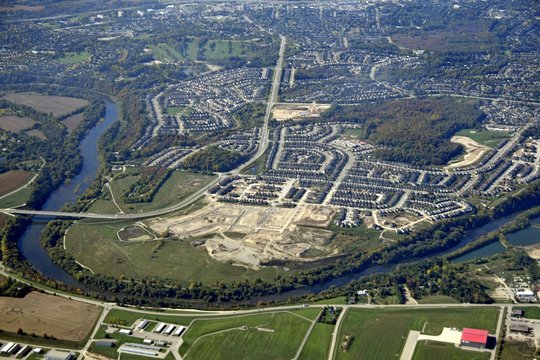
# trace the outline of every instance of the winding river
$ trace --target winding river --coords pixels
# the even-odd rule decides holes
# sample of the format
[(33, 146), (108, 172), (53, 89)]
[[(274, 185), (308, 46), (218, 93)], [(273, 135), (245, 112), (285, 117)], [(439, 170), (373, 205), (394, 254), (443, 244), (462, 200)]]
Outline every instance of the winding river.
[[(43, 206), (42, 210), (56, 211), (61, 209), (64, 204), (69, 202), (74, 203), (80, 195), (86, 191), (95, 177), (99, 166), (98, 151), (97, 152), (98, 141), (100, 137), (110, 125), (116, 121), (118, 117), (117, 104), (107, 100), (105, 118), (88, 132), (81, 142), (79, 147), (82, 158), (82, 167), (80, 172), (73, 178), (61, 186), (51, 194)], [(34, 217), (32, 222), (28, 227), (23, 235), (19, 240), (18, 245), (19, 251), (32, 266), (47, 277), (62, 282), (71, 286), (80, 288), (85, 290), (89, 288), (76, 280), (64, 270), (52, 262), (47, 251), (42, 245), (40, 241), (40, 235), (50, 218), (46, 218)]]
[[(90, 130), (81, 142), (80, 149), (83, 161), (80, 173), (53, 192), (43, 206), (43, 210), (57, 211), (67, 202), (75, 202), (80, 195), (87, 189), (96, 175), (99, 164), (97, 148), (99, 138), (104, 132), (118, 118), (117, 105), (107, 100), (105, 119)], [(31, 224), (18, 242), (19, 251), (32, 266), (46, 276), (57, 281), (88, 291), (92, 290), (86, 285), (78, 281), (60, 267), (53, 263), (47, 251), (41, 244), (40, 235), (49, 219), (34, 217)], [(397, 264), (385, 264), (342, 276), (322, 284), (317, 284), (280, 294), (269, 295), (264, 297), (251, 299), (246, 302), (253, 303), (260, 300), (271, 301), (285, 300), (290, 297), (319, 292), (334, 286), (344, 285), (353, 280), (374, 273), (388, 272), (397, 266)], [(503, 217), (471, 231), (457, 244), (451, 248), (425, 257), (411, 258), (407, 262), (415, 262), (423, 259), (446, 254), (451, 252), (498, 228), (513, 219), (517, 214)]]

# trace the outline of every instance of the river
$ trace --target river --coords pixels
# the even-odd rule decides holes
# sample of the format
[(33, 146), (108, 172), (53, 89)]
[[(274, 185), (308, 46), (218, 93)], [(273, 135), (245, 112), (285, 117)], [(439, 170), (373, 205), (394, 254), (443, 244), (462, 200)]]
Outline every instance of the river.
[[(99, 138), (112, 123), (117, 120), (118, 116), (117, 104), (106, 100), (106, 111), (104, 120), (100, 122), (88, 132), (81, 142), (79, 147), (82, 158), (82, 164), (81, 171), (69, 181), (66, 182), (51, 194), (43, 206), (41, 210), (55, 211), (60, 210), (65, 203), (69, 202), (74, 203), (80, 195), (86, 191), (97, 174), (99, 163), (97, 147)], [(52, 279), (62, 282), (71, 286), (87, 290), (88, 287), (76, 280), (64, 270), (52, 262), (47, 251), (42, 245), (40, 241), (40, 236), (49, 218), (34, 217), (32, 222), (28, 227), (22, 237), (19, 239), (18, 246), (19, 251), (30, 264), (41, 273)]]
[[(105, 119), (90, 130), (81, 142), (80, 149), (83, 161), (80, 173), (53, 192), (43, 206), (43, 210), (55, 211), (60, 209), (67, 202), (75, 202), (80, 195), (87, 189), (95, 177), (98, 169), (99, 163), (97, 148), (99, 138), (104, 132), (118, 118), (117, 105), (107, 100)], [(87, 286), (79, 282), (64, 270), (52, 262), (47, 251), (40, 242), (40, 235), (45, 226), (48, 219), (35, 217), (19, 241), (18, 246), (20, 252), (31, 265), (45, 276), (68, 285), (86, 290), (92, 290)], [(327, 289), (332, 286), (339, 286), (344, 285), (351, 281), (373, 273), (388, 272), (395, 268), (398, 264), (386, 264), (372, 267), (367, 269), (339, 277), (325, 283), (309, 286), (280, 294), (269, 295), (261, 298), (252, 299), (247, 302), (252, 303), (260, 300), (269, 301), (275, 301), (284, 300), (292, 296), (296, 296), (319, 292)], [(406, 262), (416, 262), (424, 259), (443, 255), (451, 252), (498, 228), (513, 219), (517, 214), (498, 219), (471, 231), (457, 244), (451, 248), (425, 257), (411, 258)]]

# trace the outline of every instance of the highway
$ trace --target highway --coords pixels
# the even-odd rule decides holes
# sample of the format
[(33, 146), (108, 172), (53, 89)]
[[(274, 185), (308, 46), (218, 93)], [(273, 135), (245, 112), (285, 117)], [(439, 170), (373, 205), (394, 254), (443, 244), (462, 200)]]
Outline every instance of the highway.
[(267, 104), (264, 119), (264, 123), (262, 129), (257, 151), (255, 155), (249, 160), (234, 171), (235, 175), (250, 167), (255, 161), (261, 157), (268, 148), (269, 140), (269, 134), (268, 123), (272, 114), (272, 110), (278, 99), (279, 90), (284, 62), (286, 46), (287, 41), (285, 37), (280, 35), (281, 42), (280, 44), (279, 57), (274, 70), (272, 85)]

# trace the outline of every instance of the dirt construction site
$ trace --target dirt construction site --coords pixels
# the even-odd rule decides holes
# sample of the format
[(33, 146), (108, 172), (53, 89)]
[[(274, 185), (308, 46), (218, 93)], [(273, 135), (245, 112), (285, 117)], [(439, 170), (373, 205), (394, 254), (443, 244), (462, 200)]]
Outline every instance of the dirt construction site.
[(329, 249), (327, 244), (331, 239), (333, 232), (321, 228), (327, 227), (334, 215), (334, 210), (327, 208), (304, 205), (293, 208), (266, 206), (251, 206), (215, 202), (189, 215), (151, 220), (146, 223), (157, 233), (168, 231), (181, 239), (192, 242), (195, 246), (204, 246), (210, 256), (218, 260), (256, 269), (264, 262), (274, 259), (286, 259), (303, 260), (303, 254), (312, 249), (316, 249), (325, 254), (333, 253), (333, 249)]
[(474, 164), (482, 158), (484, 154), (490, 150), (490, 148), (486, 146), (482, 145), (475, 141), (467, 137), (461, 136), (455, 136), (450, 140), (453, 142), (464, 146), (466, 154), (464, 156), (460, 161), (453, 163), (449, 164), (445, 169), (450, 169), (464, 167)]
[(294, 120), (293, 119), (299, 120), (313, 118), (318, 118), (325, 111), (329, 109), (332, 106), (328, 104), (280, 104), (275, 106), (272, 110), (272, 116), (278, 121)]

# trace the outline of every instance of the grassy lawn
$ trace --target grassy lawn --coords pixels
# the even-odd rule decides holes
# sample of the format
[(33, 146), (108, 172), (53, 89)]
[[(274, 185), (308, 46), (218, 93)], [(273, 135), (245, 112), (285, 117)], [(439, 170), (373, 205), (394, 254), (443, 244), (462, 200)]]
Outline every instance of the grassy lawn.
[(361, 249), (363, 250), (378, 247), (381, 243), (380, 236), (381, 232), (377, 230), (367, 228), (365, 222), (356, 227), (350, 228), (344, 228), (337, 226), (332, 223), (327, 229), (335, 233), (335, 235), (332, 239), (332, 243), (342, 250), (342, 252), (346, 252)]
[(499, 131), (480, 130), (474, 129), (463, 129), (455, 135), (468, 137), (477, 142), (481, 144), (486, 146), (493, 147), (497, 145), (501, 140), (509, 137), (509, 134), (505, 132)]
[(22, 205), (26, 203), (30, 197), (31, 193), (31, 186), (28, 186), (28, 187), (21, 189), (15, 193), (11, 195), (4, 198), (0, 199), (0, 207), (3, 208), (9, 208), (18, 206)]
[(498, 309), (489, 307), (479, 308), (474, 308), (420, 309), (351, 309), (347, 314), (342, 325), (338, 339), (339, 342), (347, 334), (355, 336), (348, 351), (344, 352), (338, 348), (336, 354), (336, 359), (388, 359), (399, 358), (409, 330), (416, 330), (421, 331), (427, 321), (424, 333), (432, 335), (437, 335), (441, 333), (443, 327), (470, 327), (486, 329), (495, 334), (498, 313)]
[(268, 148), (264, 153), (247, 168), (242, 171), (242, 174), (247, 175), (258, 175), (262, 173), (265, 169), (265, 165), (267, 160), (268, 154)]
[(155, 195), (152, 202), (148, 203), (124, 203), (122, 199), (122, 194), (127, 191), (130, 185), (136, 181), (139, 177), (135, 174), (127, 176), (123, 178), (113, 180), (110, 184), (117, 202), (124, 212), (129, 213), (138, 213), (155, 210), (176, 204), (214, 179), (216, 176), (204, 175), (186, 171), (174, 171), (172, 175), (168, 178)]
[[(275, 312), (266, 314), (257, 314), (224, 319), (200, 320), (194, 322), (183, 337), (184, 342), (180, 348), (181, 355), (186, 359), (240, 359), (244, 358), (263, 359), (293, 359), (302, 339), (310, 326), (310, 322), (288, 312)], [(256, 330), (258, 328), (270, 329), (274, 332)]]
[(313, 329), (300, 355), (299, 359), (303, 360), (320, 359), (327, 359), (331, 341), (332, 337), (332, 333), (334, 330), (335, 326), (329, 324), (321, 323), (317, 323)]
[(342, 138), (348, 140), (357, 140), (361, 138), (362, 134), (362, 128), (346, 128), (340, 136)]
[(85, 52), (69, 52), (65, 53), (64, 57), (58, 59), (59, 62), (65, 64), (76, 64), (84, 62), (89, 60), (91, 56), (92, 55), (88, 52), (84, 51)]
[(519, 309), (524, 311), (525, 317), (524, 315), (525, 318), (536, 319), (540, 319), (540, 307), (525, 307), (519, 308), (521, 307), (515, 307), (515, 309)]
[(148, 47), (151, 49), (155, 59), (164, 63), (170, 63), (181, 62), (184, 58), (181, 53), (169, 45), (164, 43), (160, 43), (156, 45), (149, 45)]
[(314, 304), (346, 304), (347, 302), (347, 297), (345, 296), (340, 296), (338, 297), (332, 298), (315, 301)]
[(452, 297), (443, 295), (430, 295), (432, 296), (427, 296), (420, 299), (417, 299), (417, 302), (421, 304), (437, 304), (454, 303), (458, 303), (460, 302), (456, 299)]
[(452, 344), (435, 342), (418, 341), (413, 357), (413, 360), (430, 360), (434, 359), (441, 360), (479, 360), (490, 359), (490, 353), (485, 353), (476, 351), (464, 350), (457, 348)]
[(167, 114), (172, 115), (176, 115), (181, 112), (185, 110), (183, 109), (186, 109), (186, 107), (178, 106), (180, 107), (168, 107), (167, 110)]

